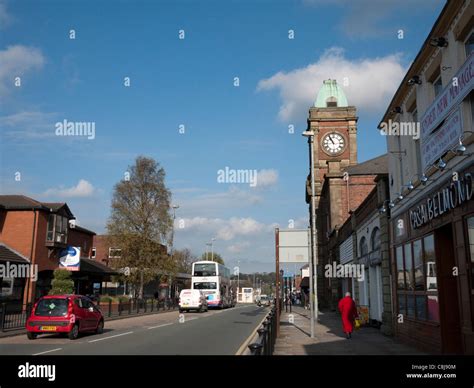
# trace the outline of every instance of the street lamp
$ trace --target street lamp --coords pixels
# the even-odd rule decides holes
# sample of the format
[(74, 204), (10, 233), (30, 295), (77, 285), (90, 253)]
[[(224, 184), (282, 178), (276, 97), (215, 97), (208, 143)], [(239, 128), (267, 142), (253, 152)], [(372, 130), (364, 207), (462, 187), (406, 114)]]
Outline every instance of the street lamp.
[[(175, 227), (176, 211), (179, 207), (179, 205), (175, 204), (173, 206), (172, 204), (173, 214), (173, 224), (172, 228), (171, 247), (171, 260), (173, 263), (174, 259), (174, 231)], [(171, 297), (171, 283), (172, 281), (171, 276), (168, 282), (169, 282), (169, 288), (168, 295), (170, 299)]]
[(314, 131), (306, 131), (301, 134), (309, 139), (307, 140), (310, 144), (310, 158), (311, 192), (311, 255), (309, 269), (310, 300), (311, 324), (311, 338), (314, 338), (314, 325), (318, 318), (318, 309), (317, 286), (317, 269), (316, 265), (317, 261), (317, 250), (316, 243), (317, 245), (316, 226), (315, 191), (314, 152), (314, 137), (315, 135)]
[(215, 238), (211, 238), (211, 243), (210, 241), (211, 249), (211, 261), (214, 261), (213, 256), (213, 242), (217, 239)]

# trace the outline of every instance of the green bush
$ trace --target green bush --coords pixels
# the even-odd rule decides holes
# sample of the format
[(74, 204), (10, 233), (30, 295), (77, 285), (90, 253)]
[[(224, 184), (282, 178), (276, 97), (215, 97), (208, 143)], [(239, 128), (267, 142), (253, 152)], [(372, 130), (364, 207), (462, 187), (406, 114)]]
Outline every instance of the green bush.
[(119, 295), (118, 300), (123, 303), (128, 303), (130, 300), (130, 298), (126, 296), (120, 296)]
[(71, 294), (74, 292), (74, 282), (71, 278), (71, 274), (70, 271), (62, 269), (56, 269), (53, 275), (53, 279), (51, 283), (52, 284), (52, 288), (49, 292), (50, 295)]
[(100, 298), (100, 302), (107, 303), (114, 300), (113, 299), (113, 298), (109, 296), (101, 296)]

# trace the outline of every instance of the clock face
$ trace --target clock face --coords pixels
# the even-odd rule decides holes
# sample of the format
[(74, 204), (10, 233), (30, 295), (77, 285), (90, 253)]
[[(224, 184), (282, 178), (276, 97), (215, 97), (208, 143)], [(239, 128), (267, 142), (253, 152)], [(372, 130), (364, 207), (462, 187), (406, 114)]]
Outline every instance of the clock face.
[(327, 134), (323, 137), (322, 144), (324, 151), (330, 155), (336, 155), (340, 153), (344, 150), (345, 146), (345, 141), (344, 137), (340, 134), (335, 132)]

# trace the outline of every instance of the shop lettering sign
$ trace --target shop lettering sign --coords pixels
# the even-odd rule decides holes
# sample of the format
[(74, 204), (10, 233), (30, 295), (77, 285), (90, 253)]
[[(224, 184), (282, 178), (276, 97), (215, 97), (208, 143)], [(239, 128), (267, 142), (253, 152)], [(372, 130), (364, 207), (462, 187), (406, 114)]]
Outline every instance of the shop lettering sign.
[(472, 199), (473, 195), (473, 179), (471, 173), (466, 173), (462, 178), (460, 177), (455, 181), (451, 181), (447, 186), (431, 195), (419, 205), (409, 212), (412, 229), (419, 228), (432, 220)]

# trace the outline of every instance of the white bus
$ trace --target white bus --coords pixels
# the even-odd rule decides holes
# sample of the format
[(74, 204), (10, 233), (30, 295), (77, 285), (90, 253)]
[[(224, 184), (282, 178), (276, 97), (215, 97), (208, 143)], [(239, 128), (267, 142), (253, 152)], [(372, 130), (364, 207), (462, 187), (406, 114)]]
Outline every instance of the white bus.
[(254, 303), (254, 289), (252, 288), (244, 287), (241, 289), (241, 293), (239, 295), (239, 302), (244, 303)]
[(214, 307), (223, 308), (234, 307), (236, 298), (235, 291), (231, 285), (230, 274), (230, 270), (223, 265), (212, 261), (200, 261), (192, 263), (192, 271), (191, 288), (202, 290), (207, 299), (209, 307)]

